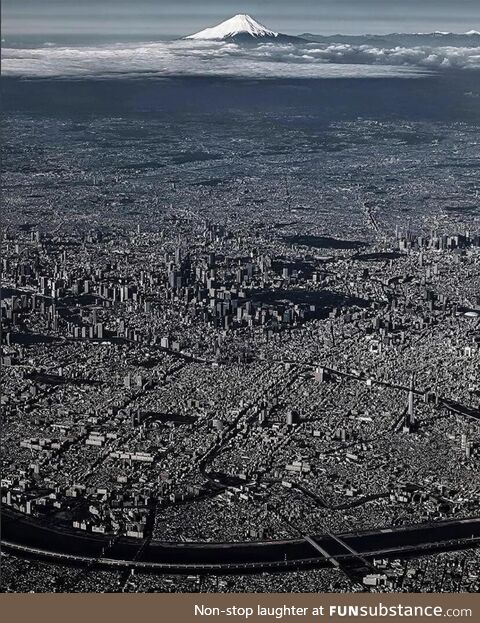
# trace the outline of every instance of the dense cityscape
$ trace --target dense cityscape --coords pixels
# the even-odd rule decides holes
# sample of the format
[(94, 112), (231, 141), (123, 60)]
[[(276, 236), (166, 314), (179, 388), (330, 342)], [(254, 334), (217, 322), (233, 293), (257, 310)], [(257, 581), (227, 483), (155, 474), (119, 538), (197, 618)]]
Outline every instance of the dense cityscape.
[[(460, 123), (338, 121), (310, 129), (311, 119), (244, 114), (228, 121), (215, 114), (201, 122), (187, 114), (173, 124), (167, 119), (96, 118), (79, 121), (10, 116), (6, 121), (2, 274), (2, 503), (5, 541), (16, 518), (62, 535), (86, 535), (90, 561), (77, 568), (45, 557), (44, 536), (24, 545), (34, 557), (13, 547), (2, 550), (3, 591), (240, 591), (479, 591), (479, 521), (457, 535), (456, 526), (479, 517), (480, 403), (480, 237), (478, 191), (478, 126)], [(154, 543), (254, 543), (297, 540), (312, 550), (303, 563), (281, 555), (276, 573), (211, 572), (148, 572), (135, 565), (148, 560)], [(358, 551), (349, 535), (451, 521), (452, 535), (402, 554), (402, 546)], [(102, 559), (122, 559), (127, 546), (133, 554), (121, 569), (102, 569)]]

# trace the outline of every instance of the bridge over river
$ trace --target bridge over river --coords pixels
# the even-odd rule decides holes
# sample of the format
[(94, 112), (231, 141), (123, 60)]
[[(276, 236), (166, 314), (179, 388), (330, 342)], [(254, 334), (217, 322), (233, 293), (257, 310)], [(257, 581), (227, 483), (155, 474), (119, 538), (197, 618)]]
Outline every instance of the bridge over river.
[(24, 557), (74, 565), (114, 568), (132, 568), (158, 573), (253, 573), (291, 569), (332, 566), (333, 560), (346, 564), (354, 559), (354, 554), (368, 560), (375, 558), (414, 557), (439, 552), (480, 547), (480, 517), (465, 519), (436, 521), (429, 523), (339, 534), (337, 540), (326, 534), (287, 540), (224, 543), (216, 542), (163, 542), (152, 540), (146, 544), (140, 540), (123, 537), (116, 539), (46, 524), (4, 507), (2, 513), (2, 550)]

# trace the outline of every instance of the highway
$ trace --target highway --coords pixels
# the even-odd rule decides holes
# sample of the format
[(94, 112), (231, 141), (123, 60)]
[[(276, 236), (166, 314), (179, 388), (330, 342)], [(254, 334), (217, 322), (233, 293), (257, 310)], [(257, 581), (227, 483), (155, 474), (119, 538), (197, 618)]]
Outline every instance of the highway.
[[(272, 541), (224, 543), (212, 542), (199, 543), (187, 542), (169, 542), (149, 541), (138, 556), (140, 540), (123, 537), (115, 539), (54, 526), (48, 526), (4, 507), (2, 513), (2, 550), (24, 557), (80, 566), (93, 565), (100, 567), (131, 568), (158, 573), (249, 573), (270, 572), (293, 569), (331, 566), (333, 557), (343, 563), (355, 562), (352, 551), (368, 560), (378, 557), (414, 557), (430, 553), (480, 547), (480, 518), (439, 521), (432, 523), (339, 534), (338, 544), (327, 535), (311, 535), (309, 539), (303, 538)], [(318, 548), (311, 547), (311, 539), (315, 540)], [(322, 550), (328, 551), (328, 556), (322, 555)], [(341, 547), (339, 543), (346, 544), (347, 548)]]
[[(412, 389), (408, 386), (398, 384), (388, 381), (384, 381), (358, 373), (355, 373), (349, 370), (343, 371), (325, 366), (322, 366), (320, 362), (303, 361), (287, 360), (276, 360), (277, 363), (287, 363), (308, 369), (314, 369), (317, 365), (321, 367), (332, 376), (338, 376), (363, 383), (369, 381), (373, 385), (386, 387), (402, 391), (407, 393)], [(441, 396), (438, 399), (441, 406), (455, 414), (477, 420), (480, 420), (480, 410), (477, 408), (461, 404), (447, 397)], [(424, 391), (414, 387), (413, 393), (418, 396), (422, 396)]]

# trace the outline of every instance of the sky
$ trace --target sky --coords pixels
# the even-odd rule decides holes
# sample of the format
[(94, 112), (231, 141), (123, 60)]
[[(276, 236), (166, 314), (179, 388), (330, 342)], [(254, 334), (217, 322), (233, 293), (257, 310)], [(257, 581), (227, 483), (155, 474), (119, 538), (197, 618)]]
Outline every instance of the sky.
[(431, 32), (436, 30), (458, 32), (480, 29), (480, 0), (109, 0), (2, 0), (2, 36), (17, 35), (103, 35), (107, 36), (126, 35), (153, 37), (186, 35), (215, 24), (238, 13), (248, 13), (271, 29), (290, 34), (309, 32), (317, 34), (354, 34), (404, 32)]

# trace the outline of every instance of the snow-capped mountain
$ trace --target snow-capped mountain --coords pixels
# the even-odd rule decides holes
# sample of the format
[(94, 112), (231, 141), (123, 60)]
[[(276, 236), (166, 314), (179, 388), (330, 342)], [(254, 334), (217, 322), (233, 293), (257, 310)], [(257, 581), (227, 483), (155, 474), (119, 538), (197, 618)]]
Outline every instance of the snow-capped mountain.
[(244, 14), (239, 14), (215, 26), (185, 37), (186, 39), (195, 40), (229, 40), (249, 42), (262, 41), (270, 41), (287, 42), (301, 40), (297, 37), (293, 37), (270, 30), (248, 15)]

